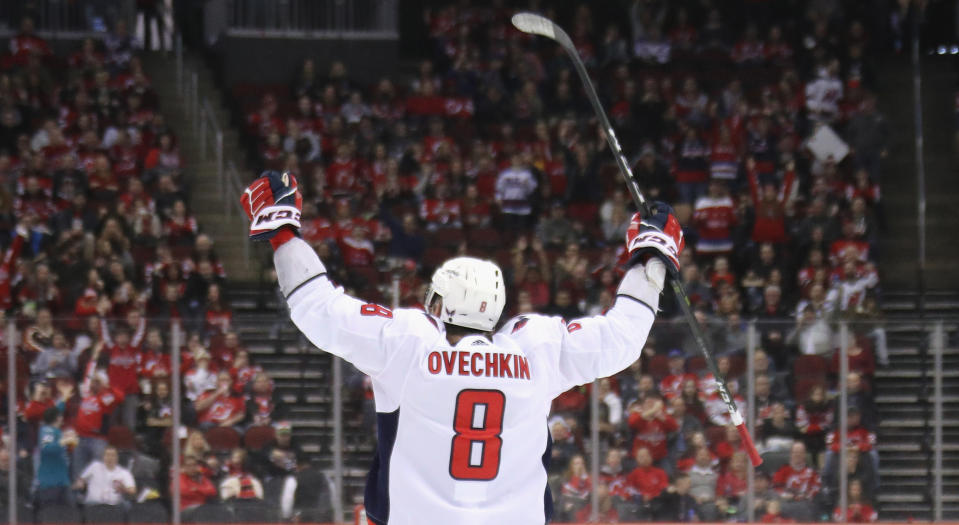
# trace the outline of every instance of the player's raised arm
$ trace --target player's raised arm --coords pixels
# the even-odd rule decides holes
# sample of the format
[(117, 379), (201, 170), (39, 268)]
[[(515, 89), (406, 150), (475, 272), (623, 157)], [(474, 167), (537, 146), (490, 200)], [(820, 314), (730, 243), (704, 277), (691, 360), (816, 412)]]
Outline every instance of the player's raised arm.
[(376, 376), (386, 365), (388, 352), (380, 337), (393, 320), (393, 312), (378, 305), (365, 303), (347, 295), (327, 278), (325, 267), (315, 252), (298, 234), (302, 196), (298, 191), (296, 179), (292, 174), (267, 171), (247, 188), (241, 198), (242, 205), (251, 221), (250, 238), (254, 240), (268, 240), (274, 249), (274, 260), (279, 286), (287, 301), (291, 311), (291, 319), (310, 341), (319, 348), (347, 359), (365, 373)]
[(560, 393), (575, 385), (582, 384), (617, 373), (627, 367), (638, 358), (655, 318), (667, 271), (679, 273), (679, 256), (684, 246), (682, 230), (672, 213), (672, 208), (662, 203), (655, 203), (655, 214), (648, 218), (641, 218), (639, 213), (634, 215), (627, 233), (627, 243), (630, 267), (622, 279), (614, 305), (603, 315), (572, 320), (566, 324), (564, 329), (546, 330), (556, 335), (550, 350), (557, 352), (554, 360), (555, 394)]

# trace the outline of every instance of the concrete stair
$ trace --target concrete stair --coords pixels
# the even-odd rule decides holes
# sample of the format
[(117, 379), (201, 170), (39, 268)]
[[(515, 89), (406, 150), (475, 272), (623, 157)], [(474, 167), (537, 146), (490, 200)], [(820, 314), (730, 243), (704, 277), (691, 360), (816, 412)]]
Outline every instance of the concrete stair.
[[(159, 55), (148, 55), (143, 63), (159, 96), (167, 121), (177, 132), (181, 153), (186, 161), (191, 199), (191, 209), (202, 230), (214, 240), (216, 251), (225, 267), (231, 282), (251, 282), (257, 280), (261, 270), (262, 247), (248, 246), (247, 221), (238, 208), (238, 192), (232, 191), (218, 180), (213, 144), (213, 132), (208, 128), (206, 155), (205, 159), (199, 129), (194, 129), (194, 116), (190, 111), (188, 99), (177, 92), (175, 60)], [(215, 85), (212, 72), (199, 59), (186, 54), (184, 58), (184, 78), (189, 80), (191, 70), (198, 73), (199, 101), (208, 100), (218, 126), (223, 131), (224, 169), (232, 160), (240, 171), (244, 186), (253, 175), (245, 172), (244, 157), (238, 131), (231, 126), (230, 114), (225, 108), (223, 96)], [(229, 205), (233, 207), (232, 214), (227, 214)]]
[[(303, 445), (304, 451), (332, 476), (333, 461), (332, 448), (333, 441), (332, 378), (332, 356), (315, 348), (302, 338), (287, 316), (285, 307), (271, 290), (249, 285), (239, 285), (231, 288), (231, 303), (234, 313), (234, 324), (253, 361), (267, 371), (287, 406), (294, 434)], [(351, 508), (353, 503), (362, 501), (366, 475), (374, 450), (374, 438), (363, 428), (361, 407), (356, 399), (344, 394), (343, 418), (344, 426), (344, 507)], [(352, 366), (344, 363), (344, 383), (348, 380)]]
[[(882, 91), (880, 110), (887, 116), (889, 129), (889, 155), (884, 161), (881, 184), (884, 206), (888, 229), (881, 238), (882, 283), (885, 289), (914, 290), (918, 288), (917, 184), (915, 158), (915, 124), (913, 106), (913, 71), (908, 57), (892, 56), (884, 61), (880, 76)], [(953, 93), (956, 79), (954, 69), (940, 57), (922, 57), (922, 94), (927, 207), (926, 214), (926, 286), (930, 289), (959, 289), (959, 272), (955, 271), (953, 262), (959, 255), (959, 244), (952, 242), (955, 232), (959, 230), (959, 215), (955, 208), (955, 200), (959, 193), (956, 157), (953, 146)]]
[(878, 437), (881, 483), (878, 503), (882, 520), (928, 520), (932, 518), (934, 424), (933, 403), (933, 380), (934, 364), (932, 354), (922, 355), (928, 344), (932, 324), (928, 319), (943, 319), (946, 335), (946, 346), (943, 357), (943, 405), (944, 519), (959, 519), (959, 456), (959, 372), (959, 345), (956, 336), (959, 329), (959, 293), (952, 291), (931, 291), (926, 296), (927, 320), (922, 322), (916, 315), (917, 292), (884, 292), (882, 302), (887, 321), (886, 327), (890, 356), (890, 366), (876, 371), (874, 390), (880, 417)]

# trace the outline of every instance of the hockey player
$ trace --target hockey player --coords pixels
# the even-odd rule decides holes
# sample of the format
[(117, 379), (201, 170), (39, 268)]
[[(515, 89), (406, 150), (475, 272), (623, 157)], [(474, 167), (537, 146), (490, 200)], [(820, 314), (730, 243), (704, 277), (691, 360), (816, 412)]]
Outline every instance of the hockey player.
[(626, 237), (632, 265), (622, 279), (615, 303), (605, 315), (566, 321), (560, 318), (529, 314), (511, 319), (495, 332), (507, 298), (501, 270), (492, 262), (462, 256), (446, 261), (435, 273), (423, 309), (389, 309), (350, 297), (328, 279), (323, 262), (297, 233), (302, 198), (290, 173), (266, 172), (246, 189), (240, 200), (251, 221), (250, 238), (271, 241), (280, 289), (286, 297), (294, 323), (319, 348), (344, 358), (372, 378), (378, 422), (378, 449), (366, 484), (365, 503), (368, 519), (376, 525), (434, 523), (527, 525), (549, 521), (552, 509), (546, 468), (550, 455), (550, 438), (546, 423), (552, 399), (572, 387), (617, 373), (638, 359), (656, 313), (666, 273), (677, 274), (684, 243), (680, 226), (667, 205), (657, 203), (658, 211), (651, 217), (634, 216)]

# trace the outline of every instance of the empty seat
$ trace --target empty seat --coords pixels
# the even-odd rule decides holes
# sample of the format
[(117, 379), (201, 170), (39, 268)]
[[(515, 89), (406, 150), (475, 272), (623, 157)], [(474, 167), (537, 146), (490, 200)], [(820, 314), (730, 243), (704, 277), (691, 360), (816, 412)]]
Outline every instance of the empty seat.
[(218, 452), (229, 451), (239, 446), (241, 441), (239, 433), (234, 429), (230, 427), (215, 427), (208, 430), (205, 434), (205, 438), (212, 449)]
[(244, 436), (244, 447), (252, 451), (257, 451), (262, 449), (274, 439), (275, 435), (275, 431), (273, 427), (268, 425), (257, 425), (249, 428)]
[(657, 382), (669, 374), (668, 356), (659, 354), (653, 356), (648, 362), (646, 372), (652, 376)]
[(826, 377), (828, 370), (828, 363), (823, 357), (816, 355), (802, 355), (797, 357), (794, 363), (793, 368), (794, 377), (801, 378), (817, 378), (822, 379)]

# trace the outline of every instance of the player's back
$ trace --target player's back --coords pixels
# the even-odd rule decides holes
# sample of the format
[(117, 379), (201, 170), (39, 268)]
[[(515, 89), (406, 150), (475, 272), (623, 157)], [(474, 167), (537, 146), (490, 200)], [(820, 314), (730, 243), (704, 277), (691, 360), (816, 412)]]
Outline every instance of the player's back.
[(550, 441), (545, 423), (550, 407), (545, 364), (525, 352), (508, 334), (495, 336), (467, 335), (451, 346), (439, 326), (422, 312), (399, 310), (394, 313), (402, 325), (402, 317), (413, 316), (418, 331), (428, 326), (438, 337), (420, 337), (416, 348), (394, 349), (410, 353), (411, 360), (398, 399), (390, 399), (385, 386), (374, 377), (374, 396), (377, 401), (379, 449), (367, 488), (366, 501), (367, 514), (376, 521), (393, 524), (451, 523), (464, 524), (533, 524), (546, 522), (546, 470), (544, 459)]

